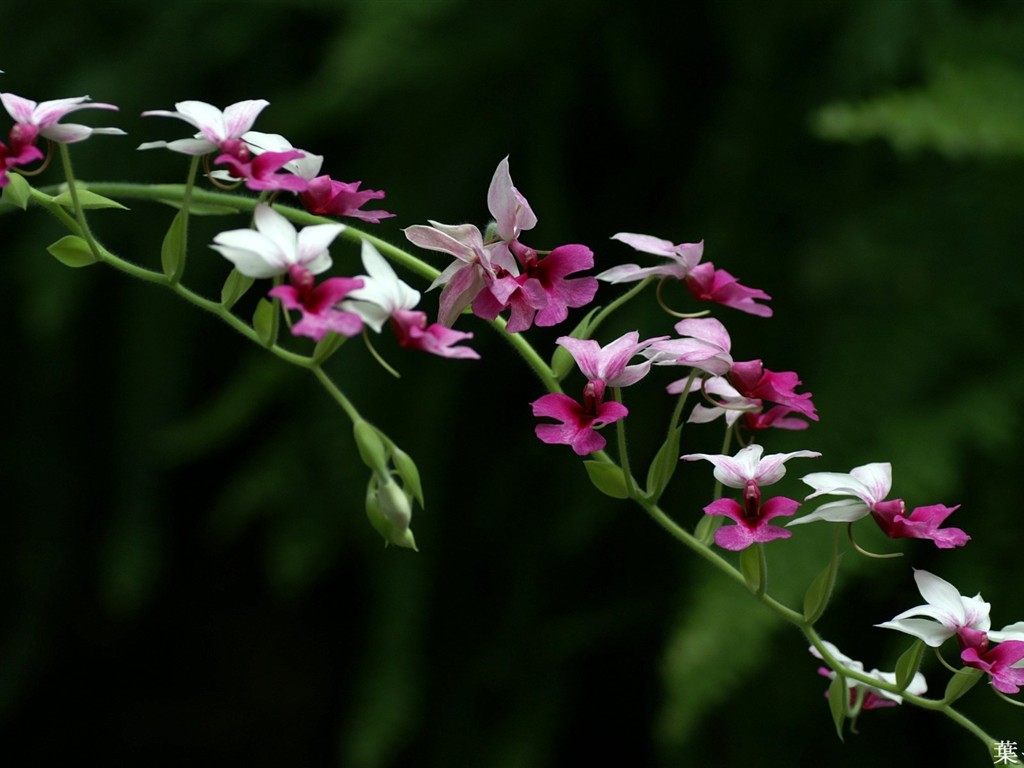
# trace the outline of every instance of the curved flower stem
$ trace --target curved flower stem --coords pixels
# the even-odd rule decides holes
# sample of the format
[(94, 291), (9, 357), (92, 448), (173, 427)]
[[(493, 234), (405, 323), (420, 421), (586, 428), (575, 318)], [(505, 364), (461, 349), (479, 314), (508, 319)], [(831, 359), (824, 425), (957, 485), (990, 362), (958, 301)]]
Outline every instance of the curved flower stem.
[(655, 278), (648, 277), (639, 282), (632, 288), (617, 298), (597, 313), (590, 325), (589, 330), (591, 334), (612, 314), (632, 299), (639, 295)]
[[(624, 476), (627, 491), (630, 498), (637, 498), (638, 494), (636, 482), (631, 473), (624, 421), (621, 417), (616, 423), (616, 427), (619, 459), (621, 468)], [(621, 389), (617, 387), (612, 388), (613, 399), (621, 405), (622, 403)]]

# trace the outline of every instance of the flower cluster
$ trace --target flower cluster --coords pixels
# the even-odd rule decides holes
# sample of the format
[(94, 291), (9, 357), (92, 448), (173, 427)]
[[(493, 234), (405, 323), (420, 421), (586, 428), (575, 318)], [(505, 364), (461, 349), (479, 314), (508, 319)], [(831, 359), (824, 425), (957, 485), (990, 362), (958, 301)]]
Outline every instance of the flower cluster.
[(429, 225), (414, 225), (403, 230), (409, 241), (422, 248), (454, 256), (455, 260), (434, 281), (430, 288), (443, 287), (439, 300), (439, 322), (450, 327), (461, 312), (471, 305), (474, 315), (491, 321), (507, 309), (511, 313), (505, 329), (512, 334), (525, 331), (535, 324), (542, 327), (554, 326), (565, 320), (569, 309), (585, 306), (594, 299), (598, 283), (594, 277), (568, 278), (573, 274), (594, 267), (593, 252), (585, 246), (577, 244), (562, 245), (545, 254), (523, 244), (519, 239), (521, 233), (536, 226), (537, 218), (526, 199), (512, 184), (507, 156), (499, 164), (492, 178), (487, 196), (488, 208), (494, 219), (485, 236), (472, 224), (448, 225), (433, 221)]

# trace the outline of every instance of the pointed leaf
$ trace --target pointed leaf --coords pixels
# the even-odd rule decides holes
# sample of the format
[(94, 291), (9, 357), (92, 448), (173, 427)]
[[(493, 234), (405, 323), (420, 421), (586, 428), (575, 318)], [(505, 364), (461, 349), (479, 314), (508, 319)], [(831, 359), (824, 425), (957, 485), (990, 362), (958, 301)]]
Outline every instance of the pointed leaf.
[[(80, 187), (76, 191), (80, 207), (84, 209), (91, 209), (114, 208), (125, 210), (129, 210), (126, 206), (116, 201)], [(74, 208), (74, 202), (69, 190), (65, 190), (52, 200), (56, 203), (70, 210)]]
[(842, 555), (834, 553), (825, 569), (814, 579), (804, 595), (803, 608), (804, 617), (808, 623), (813, 624), (821, 617), (827, 606), (834, 588), (840, 562)]
[(270, 347), (275, 343), (278, 329), (278, 315), (276, 310), (275, 303), (264, 298), (259, 301), (253, 316), (253, 327), (261, 343), (265, 346)]
[(385, 444), (376, 428), (367, 421), (360, 419), (353, 426), (353, 433), (357, 448), (363, 463), (380, 477), (387, 477), (388, 469), (387, 454)]
[(844, 741), (843, 732), (843, 727), (846, 717), (847, 703), (849, 694), (845, 678), (837, 672), (828, 687), (828, 702), (834, 725), (840, 741)]
[(230, 309), (249, 289), (253, 284), (255, 279), (249, 276), (244, 275), (233, 268), (226, 279), (221, 292), (221, 303), (226, 309)]
[(683, 426), (680, 425), (673, 430), (656, 454), (650, 465), (647, 476), (647, 492), (653, 501), (657, 501), (669, 482), (679, 464), (679, 448)]
[[(222, 215), (234, 214), (239, 212), (240, 208), (225, 204), (201, 203), (190, 201), (188, 210), (191, 215), (203, 216)], [(161, 199), (158, 201), (178, 209), (182, 209), (183, 201), (179, 200)]]
[(943, 701), (948, 704), (957, 700), (973, 687), (983, 677), (983, 672), (978, 669), (965, 667), (956, 672), (947, 684), (944, 695)]
[(7, 173), (8, 184), (3, 189), (2, 197), (3, 201), (19, 208), (25, 211), (31, 192), (31, 187), (29, 183), (20, 173)]
[(175, 283), (179, 280), (184, 270), (185, 263), (188, 213), (184, 210), (180, 210), (175, 216), (163, 240), (161, 248), (161, 261), (164, 274)]
[(911, 683), (920, 665), (926, 645), (922, 640), (918, 639), (900, 656), (895, 666), (896, 684), (900, 690), (905, 690)]
[(713, 516), (704, 514), (701, 518), (695, 528), (695, 535), (702, 544), (709, 546), (713, 540), (714, 533), (724, 522), (724, 518), (720, 516)]
[(334, 354), (344, 343), (348, 337), (332, 332), (328, 332), (315, 346), (313, 354), (313, 358), (316, 363), (322, 364)]
[(67, 266), (74, 268), (80, 268), (95, 263), (97, 259), (92, 252), (88, 244), (83, 238), (72, 235), (67, 235), (47, 247), (47, 251), (59, 261)]
[(629, 495), (623, 471), (619, 466), (610, 463), (593, 460), (584, 461), (584, 466), (593, 485), (604, 494), (616, 499), (627, 499)]

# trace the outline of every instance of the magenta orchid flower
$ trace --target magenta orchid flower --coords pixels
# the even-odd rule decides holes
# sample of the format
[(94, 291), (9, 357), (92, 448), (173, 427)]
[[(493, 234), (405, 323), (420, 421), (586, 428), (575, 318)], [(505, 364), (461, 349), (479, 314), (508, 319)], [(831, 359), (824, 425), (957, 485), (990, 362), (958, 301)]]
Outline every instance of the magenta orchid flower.
[(363, 280), (348, 278), (330, 278), (315, 286), (313, 273), (301, 266), (293, 265), (288, 272), (290, 284), (277, 286), (268, 292), (269, 296), (278, 298), (286, 309), (300, 310), (302, 319), (291, 327), (292, 335), (305, 336), (319, 342), (329, 331), (348, 337), (356, 335), (362, 331), (363, 323), (359, 315), (342, 309), (338, 306), (346, 296), (363, 285)]
[(584, 389), (582, 404), (561, 393), (552, 393), (542, 396), (531, 404), (534, 416), (552, 418), (561, 423), (555, 424), (540, 424), (535, 427), (536, 436), (546, 444), (569, 444), (577, 455), (584, 456), (603, 449), (607, 443), (606, 439), (596, 431), (600, 427), (616, 422), (628, 415), (628, 408), (615, 401), (604, 402), (605, 382), (598, 380), (588, 382)]
[(350, 294), (342, 308), (357, 313), (375, 332), (380, 332), (385, 322), (389, 320), (401, 347), (419, 349), (445, 358), (479, 359), (479, 355), (471, 348), (454, 346), (462, 341), (473, 338), (473, 334), (455, 331), (436, 323), (428, 326), (426, 313), (412, 310), (420, 301), (420, 294), (399, 278), (387, 261), (371, 243), (366, 240), (362, 241), (362, 261), (367, 274), (358, 276), (364, 285)]
[[(860, 709), (865, 710), (893, 707), (902, 703), (902, 696), (869, 685), (846, 676), (846, 684), (850, 695), (849, 704), (852, 708), (863, 691)], [(897, 681), (895, 673), (880, 671), (876, 668), (866, 672), (863, 664), (846, 656), (833, 644), (827, 641), (822, 642), (829, 654), (840, 664), (847, 669), (865, 674), (879, 681), (894, 685)], [(916, 672), (910, 683), (905, 689), (907, 693), (919, 696), (927, 693), (927, 683), (922, 673)], [(817, 673), (834, 680), (836, 673), (832, 670), (821, 666)], [(823, 660), (823, 655), (812, 645), (809, 650), (812, 655)]]
[(649, 371), (651, 364), (649, 360), (633, 365), (628, 364), (631, 359), (644, 351), (648, 346), (664, 337), (653, 338), (641, 342), (637, 331), (627, 333), (603, 347), (591, 339), (579, 339), (569, 336), (557, 338), (556, 343), (569, 351), (580, 370), (591, 381), (600, 381), (611, 387), (623, 387), (631, 385), (642, 379)]
[(715, 269), (711, 262), (707, 262), (690, 269), (685, 278), (686, 286), (693, 297), (700, 301), (711, 301), (756, 316), (771, 317), (773, 312), (770, 307), (756, 302), (760, 300), (771, 300), (770, 296), (762, 290), (749, 288), (739, 283), (737, 279), (725, 270)]
[(755, 543), (761, 543), (783, 538), (791, 538), (792, 532), (768, 522), (774, 518), (782, 516), (792, 516), (800, 505), (798, 501), (785, 497), (774, 497), (767, 500), (762, 504), (760, 486), (752, 480), (746, 483), (744, 491), (743, 504), (728, 498), (719, 498), (703, 508), (704, 513), (711, 516), (723, 516), (735, 521), (736, 525), (720, 527), (714, 532), (714, 541), (718, 546), (731, 551), (740, 551)]
[(304, 156), (300, 150), (280, 152), (264, 152), (253, 157), (244, 151), (238, 155), (225, 152), (214, 159), (215, 164), (228, 166), (230, 177), (237, 179), (244, 179), (246, 187), (255, 191), (281, 190), (296, 193), (303, 193), (308, 187), (308, 182), (300, 177), (290, 173), (277, 173), (283, 166)]
[(927, 604), (908, 609), (888, 621), (875, 626), (893, 629), (920, 639), (930, 646), (936, 648), (951, 637), (957, 636), (962, 647), (987, 646), (990, 624), (990, 604), (982, 599), (980, 593), (973, 597), (962, 596), (952, 584), (924, 570), (914, 569), (914, 579)]
[(796, 393), (794, 389), (802, 383), (795, 372), (774, 372), (765, 368), (759, 359), (745, 362), (733, 362), (728, 375), (729, 381), (741, 395), (747, 398), (758, 399), (782, 405), (816, 422), (818, 418), (810, 393)]
[(886, 500), (892, 485), (891, 463), (881, 461), (854, 468), (849, 474), (828, 472), (812, 473), (802, 480), (816, 490), (805, 499), (828, 495), (852, 497), (823, 504), (811, 513), (791, 521), (788, 526), (823, 520), (833, 522), (854, 522), (870, 514), (882, 530), (891, 538), (914, 538), (932, 540), (938, 548), (946, 549), (963, 546), (971, 539), (961, 528), (938, 528), (959, 506), (932, 505), (915, 508), (908, 516), (905, 502), (901, 499)]
[(163, 141), (145, 142), (137, 149), (166, 148), (172, 151), (189, 155), (204, 155), (217, 150), (237, 156), (243, 141), (243, 135), (250, 130), (261, 111), (270, 104), (267, 100), (244, 100), (228, 106), (223, 111), (205, 102), (192, 100), (175, 103), (176, 111), (154, 110), (143, 112), (142, 116), (163, 116), (183, 120), (199, 130), (194, 137), (167, 142)]
[(667, 258), (669, 262), (652, 267), (642, 267), (636, 264), (628, 264), (616, 266), (597, 275), (597, 279), (612, 283), (635, 282), (651, 276), (671, 277), (682, 281), (701, 260), (703, 253), (703, 242), (674, 244), (669, 241), (643, 234), (620, 232), (610, 238), (625, 243), (638, 251)]
[(961, 652), (961, 660), (968, 666), (982, 670), (990, 676), (992, 687), (1005, 694), (1017, 694), (1024, 685), (1024, 667), (1021, 663), (1024, 659), (1024, 641), (1015, 640), (1000, 643), (986, 650), (979, 651), (978, 647), (968, 647)]
[(11, 132), (10, 144), (20, 148), (33, 144), (38, 136), (60, 143), (72, 143), (84, 140), (95, 134), (118, 135), (126, 135), (123, 130), (111, 127), (95, 128), (78, 124), (66, 124), (58, 121), (71, 112), (83, 109), (103, 109), (115, 111), (119, 108), (111, 104), (91, 102), (90, 97), (86, 96), (60, 99), (38, 103), (11, 93), (0, 93), (0, 101), (16, 123)]
[(288, 273), (293, 266), (302, 267), (315, 275), (330, 269), (332, 262), (327, 249), (331, 243), (346, 227), (342, 224), (321, 224), (308, 226), (297, 232), (293, 225), (282, 215), (266, 205), (256, 205), (254, 216), (255, 229), (241, 229), (226, 231), (215, 236), (211, 247), (233, 263), (240, 273), (255, 278), (267, 278)]

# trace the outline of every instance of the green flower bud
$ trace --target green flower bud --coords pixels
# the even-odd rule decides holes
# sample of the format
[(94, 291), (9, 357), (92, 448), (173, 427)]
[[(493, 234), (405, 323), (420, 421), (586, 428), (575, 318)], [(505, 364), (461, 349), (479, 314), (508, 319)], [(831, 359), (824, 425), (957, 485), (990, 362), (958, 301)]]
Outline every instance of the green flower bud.
[(367, 492), (366, 503), (367, 516), (373, 526), (384, 539), (385, 543), (416, 550), (415, 539), (409, 527), (411, 520), (412, 509), (410, 500), (402, 488), (386, 475), (382, 485), (376, 475), (370, 481)]

